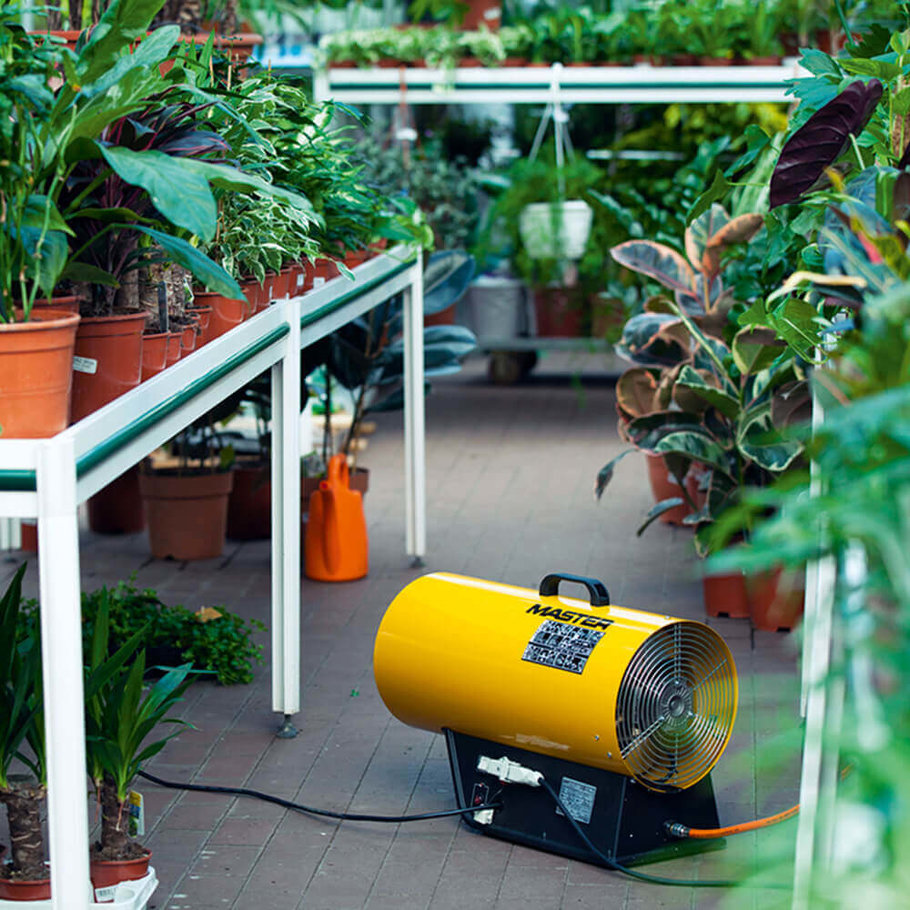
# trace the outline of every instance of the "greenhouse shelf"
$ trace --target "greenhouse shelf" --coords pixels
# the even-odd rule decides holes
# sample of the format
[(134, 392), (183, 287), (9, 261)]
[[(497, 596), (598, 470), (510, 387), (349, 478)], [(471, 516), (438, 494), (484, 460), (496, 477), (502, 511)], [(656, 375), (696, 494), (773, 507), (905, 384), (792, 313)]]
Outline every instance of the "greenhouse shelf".
[[(496, 104), (544, 104), (556, 106), (571, 103), (609, 104), (787, 102), (788, 81), (805, 74), (796, 58), (788, 58), (776, 66), (655, 66), (646, 63), (619, 67), (562, 65), (510, 67), (461, 67), (447, 70), (409, 67), (355, 68), (333, 67), (314, 71), (314, 95), (317, 100), (333, 100), (351, 105)], [(481, 349), (520, 352), (530, 350), (576, 350), (574, 346), (565, 346), (564, 339), (542, 336), (533, 338), (479, 339)], [(592, 339), (574, 339), (581, 350), (599, 343)]]
[(461, 67), (449, 70), (406, 67), (365, 69), (333, 67), (315, 72), (314, 93), (317, 100), (333, 100), (351, 105), (540, 103), (553, 101), (555, 92), (563, 103), (621, 104), (740, 102), (786, 102), (787, 81), (802, 74), (796, 58), (789, 58), (778, 66), (708, 66), (664, 67), (641, 64), (620, 67), (551, 65), (542, 67)]
[(54, 557), (38, 559), (44, 695), (48, 766), (48, 824), (53, 910), (86, 910), (89, 888), (78, 521), (78, 505), (265, 370), (271, 370), (273, 413), (272, 492), (272, 708), (287, 718), (300, 710), (300, 484), (299, 417), (301, 409), (300, 350), (398, 293), (404, 296), (406, 533), (407, 554), (419, 561), (426, 551), (422, 264), (406, 247), (398, 247), (355, 268), (353, 282), (341, 276), (303, 295), (279, 301), (51, 439), (0, 439), (0, 515), (10, 518), (38, 518), (39, 552)]

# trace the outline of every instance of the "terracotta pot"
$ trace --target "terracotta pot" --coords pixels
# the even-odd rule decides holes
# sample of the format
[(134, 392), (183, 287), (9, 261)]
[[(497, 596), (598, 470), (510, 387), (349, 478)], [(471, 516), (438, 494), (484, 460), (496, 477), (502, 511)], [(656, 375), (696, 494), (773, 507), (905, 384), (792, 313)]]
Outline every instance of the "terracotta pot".
[(508, 57), (503, 59), (499, 65), (500, 67), (505, 68), (524, 67), (528, 65), (528, 59), (523, 57)]
[(259, 305), (263, 308), (268, 307), (272, 300), (277, 298), (277, 284), (279, 281), (279, 277), (276, 273), (270, 272), (266, 274), (260, 290)]
[(188, 308), (188, 312), (196, 318), (199, 329), (196, 345), (196, 348), (201, 347), (210, 340), (210, 324), (211, 316), (213, 311), (211, 306), (203, 305)]
[(181, 357), (184, 357), (196, 349), (197, 337), (197, 323), (193, 322), (192, 324), (186, 326), (182, 329), (180, 334), (181, 340)]
[(84, 360), (74, 364), (73, 385), (72, 422), (76, 422), (138, 385), (141, 378), (143, 331), (146, 319), (145, 312), (135, 314), (82, 318), (76, 337), (75, 356)]
[(707, 615), (716, 617), (745, 618), (750, 617), (750, 609), (745, 576), (740, 572), (704, 576), (702, 580), (705, 608)]
[(196, 293), (194, 298), (204, 306), (211, 306), (212, 310), (209, 323), (207, 342), (220, 336), (246, 319), (250, 312), (248, 302), (244, 300), (232, 300), (211, 292)]
[(172, 331), (168, 333), (168, 340), (166, 358), (166, 368), (177, 362), (181, 358), (182, 352), (182, 330), (180, 331)]
[(0, 438), (40, 438), (52, 436), (66, 428), (69, 422), (75, 340), (80, 319), (79, 315), (48, 308), (34, 313), (29, 321), (0, 325)]
[(133, 466), (98, 492), (88, 500), (88, 517), (90, 529), (96, 533), (111, 535), (135, 533), (143, 530), (145, 526), (145, 519), (139, 485), (139, 466)]
[(441, 311), (424, 316), (424, 326), (455, 325), (456, 305), (454, 304)]
[[(236, 63), (246, 61), (250, 56), (254, 48), (263, 42), (263, 37), (259, 34), (243, 32), (228, 36), (222, 35), (216, 32), (214, 43), (215, 48), (221, 50), (230, 56), (231, 60)], [(211, 34), (206, 32), (197, 34), (190, 37), (182, 37), (181, 40), (201, 45), (206, 44)]]
[[(670, 472), (662, 455), (646, 454), (649, 480), (653, 495), (656, 503), (667, 499), (679, 497), (684, 499), (682, 488), (676, 483), (676, 479)], [(659, 520), (664, 523), (677, 525), (682, 524), (684, 518), (692, 511), (684, 501), (682, 504), (666, 511), (659, 516)]]
[(233, 472), (203, 472), (178, 475), (176, 470), (140, 474), (140, 491), (145, 504), (152, 556), (163, 559), (192, 560), (213, 558), (222, 555), (225, 540), (228, 498), (233, 482)]
[(461, 25), (462, 29), (468, 31), (478, 30), (483, 26), (493, 31), (498, 30), (501, 24), (502, 8), (501, 0), (467, 0), (468, 7)]
[[(93, 888), (97, 890), (105, 888), (110, 888), (124, 881), (134, 881), (144, 878), (148, 873), (149, 862), (152, 854), (148, 852), (145, 856), (136, 859), (120, 860), (100, 860), (92, 858), (90, 862), (90, 876)], [(114, 899), (111, 897), (98, 902), (108, 902)], [(104, 896), (96, 895), (96, 901)]]
[(20, 901), (24, 902), (51, 899), (50, 877), (46, 879), (27, 881), (0, 878), (0, 899), (12, 901)]
[(534, 301), (537, 329), (537, 337), (579, 337), (582, 333), (583, 312), (581, 308), (575, 305), (568, 290), (564, 288), (537, 288), (534, 293)]
[(288, 283), (289, 296), (292, 297), (298, 296), (304, 293), (304, 287), (306, 275), (306, 271), (303, 263), (295, 263), (290, 268), (290, 273)]
[(805, 593), (804, 585), (801, 580), (790, 574), (785, 575), (780, 568), (760, 573), (750, 579), (748, 587), (750, 614), (753, 626), (758, 629), (766, 631), (791, 631), (801, 619), (804, 611)]
[(685, 479), (686, 490), (689, 497), (695, 505), (696, 511), (700, 511), (705, 505), (707, 501), (707, 490), (702, 488), (702, 482), (706, 475), (710, 473), (709, 468), (700, 462), (693, 461), (690, 466)]
[[(349, 489), (359, 491), (364, 497), (369, 490), (369, 468), (356, 467), (349, 473)], [(309, 500), (312, 493), (319, 489), (320, 482), (325, 479), (325, 474), (318, 477), (301, 477), (301, 507), (303, 512), (309, 512)]]
[(69, 49), (74, 50), (77, 42), (81, 34), (81, 30), (45, 30), (39, 31), (34, 31), (29, 33), (36, 36), (48, 36), (61, 39)]
[(250, 307), (250, 312), (255, 312), (259, 306), (262, 295), (262, 288), (259, 282), (254, 278), (249, 278), (239, 282), (242, 291)]
[(233, 486), (228, 502), (227, 525), (227, 537), (238, 540), (267, 539), (271, 537), (271, 496), (270, 467), (267, 463), (260, 465), (235, 465)]
[(313, 267), (313, 287), (318, 287), (326, 282), (334, 279), (340, 276), (340, 272), (334, 260), (323, 258), (317, 260)]
[(141, 365), (141, 382), (145, 381), (164, 370), (166, 363), (170, 333), (161, 332), (143, 335)]
[(36, 553), (38, 552), (38, 536), (37, 523), (36, 519), (29, 519), (20, 521), (20, 533), (21, 539), (20, 548), (22, 551)]
[(291, 296), (296, 276), (295, 267), (288, 265), (282, 268), (277, 280), (278, 284), (278, 288), (275, 295), (276, 299), (285, 299)]
[(344, 256), (344, 262), (347, 267), (353, 269), (362, 264), (369, 258), (369, 249), (347, 250)]
[(64, 295), (60, 296), (55, 296), (50, 299), (42, 298), (36, 298), (33, 303), (33, 312), (37, 309), (44, 309), (51, 308), (64, 311), (69, 313), (78, 314), (79, 310), (80, 297), (77, 295)]

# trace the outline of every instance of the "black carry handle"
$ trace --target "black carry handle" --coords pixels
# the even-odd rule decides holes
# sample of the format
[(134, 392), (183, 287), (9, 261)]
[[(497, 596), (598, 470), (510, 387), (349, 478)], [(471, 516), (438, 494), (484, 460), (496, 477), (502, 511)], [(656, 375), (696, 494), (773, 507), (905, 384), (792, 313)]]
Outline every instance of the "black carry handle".
[(539, 587), (539, 596), (544, 597), (557, 595), (560, 581), (566, 581), (581, 584), (589, 591), (591, 606), (607, 606), (611, 604), (609, 592), (603, 582), (593, 578), (566, 573), (552, 573), (545, 576), (542, 580)]

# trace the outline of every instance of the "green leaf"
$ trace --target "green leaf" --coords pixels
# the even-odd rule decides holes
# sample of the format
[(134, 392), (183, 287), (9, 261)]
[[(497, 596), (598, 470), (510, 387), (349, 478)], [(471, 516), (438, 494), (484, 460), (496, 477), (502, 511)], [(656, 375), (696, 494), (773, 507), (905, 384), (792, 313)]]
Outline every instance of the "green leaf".
[(714, 466), (726, 472), (728, 467), (726, 454), (721, 446), (705, 431), (688, 430), (673, 432), (661, 439), (654, 447), (653, 451), (658, 454), (679, 454)]
[(838, 62), (847, 73), (872, 76), (878, 78), (884, 82), (890, 82), (902, 74), (902, 67), (897, 63), (878, 59), (860, 58), (841, 58)]
[(613, 477), (616, 465), (631, 452), (638, 451), (635, 449), (626, 449), (607, 463), (598, 473), (596, 478), (594, 491), (596, 500), (601, 499), (604, 491), (611, 481)]
[(142, 225), (131, 225), (132, 228), (149, 236), (158, 244), (173, 261), (190, 271), (198, 281), (210, 290), (234, 300), (244, 300), (245, 298), (239, 284), (223, 268), (185, 240)]
[(785, 343), (778, 339), (774, 330), (766, 327), (749, 326), (740, 330), (733, 339), (732, 350), (734, 361), (743, 375), (755, 374), (767, 368), (778, 358), (785, 347)]
[(154, 17), (162, 6), (161, 0), (113, 0), (104, 13), (99, 22), (91, 32), (88, 40), (78, 55), (76, 71), (82, 84), (89, 84), (112, 68), (120, 55), (135, 40), (144, 37)]
[(612, 256), (620, 265), (653, 278), (669, 289), (691, 294), (695, 283), (695, 274), (687, 261), (676, 251), (662, 244), (650, 241), (631, 240), (614, 247), (610, 250)]
[(765, 403), (744, 418), (737, 433), (737, 447), (743, 456), (770, 472), (779, 473), (787, 469), (801, 453), (803, 447), (798, 441), (784, 439), (772, 424), (770, 403)]
[(646, 519), (640, 527), (636, 531), (636, 536), (641, 536), (648, 527), (657, 519), (665, 513), (684, 504), (684, 500), (678, 496), (661, 501), (653, 505), (646, 514)]
[(741, 406), (739, 400), (732, 395), (707, 383), (699, 373), (689, 365), (685, 365), (680, 372), (676, 382), (676, 386), (681, 386), (690, 390), (730, 419), (736, 419), (740, 412)]
[(685, 223), (689, 225), (702, 214), (708, 211), (715, 202), (720, 202), (727, 194), (731, 188), (731, 184), (727, 180), (722, 170), (718, 168), (715, 173), (712, 183), (696, 200), (686, 216)]
[(68, 261), (61, 278), (76, 282), (84, 282), (103, 285), (116, 288), (120, 286), (119, 281), (110, 273), (89, 263)]
[(155, 150), (137, 151), (121, 147), (106, 147), (99, 144), (99, 148), (106, 161), (125, 182), (145, 189), (158, 211), (173, 224), (189, 231), (209, 243), (214, 237), (217, 225), (217, 206), (207, 178), (203, 174), (186, 167), (188, 159), (176, 158)]
[(180, 36), (180, 27), (176, 25), (168, 25), (154, 31), (142, 39), (132, 52), (120, 57), (114, 65), (104, 72), (95, 81), (82, 85), (82, 97), (91, 98), (108, 91), (122, 80), (128, 71), (140, 67), (157, 67), (170, 53)]

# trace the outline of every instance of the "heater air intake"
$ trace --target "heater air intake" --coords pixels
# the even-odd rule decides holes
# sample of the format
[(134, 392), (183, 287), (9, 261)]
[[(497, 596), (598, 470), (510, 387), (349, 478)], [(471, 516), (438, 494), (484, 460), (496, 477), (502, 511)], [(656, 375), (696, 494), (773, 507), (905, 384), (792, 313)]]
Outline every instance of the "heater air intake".
[[(631, 777), (651, 790), (666, 791), (690, 788), (708, 774), (724, 750), (731, 735), (737, 704), (737, 678), (732, 655), (721, 637), (705, 624), (613, 606), (601, 581), (563, 574), (547, 575), (537, 591), (448, 573), (433, 573), (407, 585), (388, 608), (375, 639), (374, 670), (378, 689), (389, 710), (404, 723), (433, 731), (447, 730)], [(587, 601), (558, 595), (558, 587), (564, 580), (585, 585)]]

